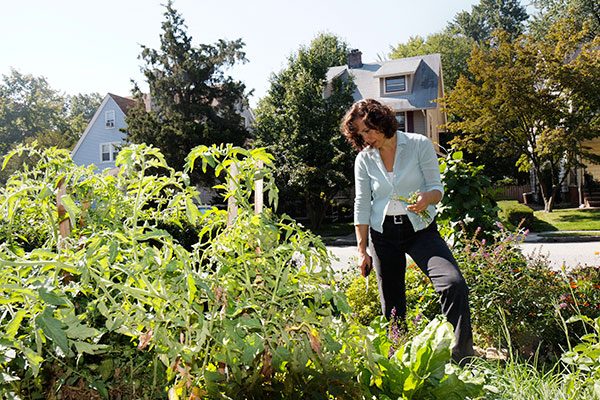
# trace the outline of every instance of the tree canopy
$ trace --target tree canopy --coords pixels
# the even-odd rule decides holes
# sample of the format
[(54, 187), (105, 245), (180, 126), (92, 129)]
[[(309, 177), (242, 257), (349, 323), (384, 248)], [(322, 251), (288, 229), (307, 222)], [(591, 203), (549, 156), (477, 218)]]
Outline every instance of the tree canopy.
[[(145, 63), (141, 68), (149, 87), (149, 96), (145, 96), (136, 84), (134, 88), (134, 96), (139, 102), (127, 115), (128, 137), (129, 142), (152, 144), (161, 150), (169, 164), (177, 169), (182, 169), (187, 155), (194, 146), (227, 143), (243, 145), (248, 135), (239, 112), (247, 105), (245, 85), (226, 74), (225, 70), (238, 62), (246, 62), (242, 39), (232, 41), (220, 40), (213, 44), (193, 45), (182, 16), (174, 9), (171, 0), (166, 4), (159, 49), (153, 49), (143, 46), (139, 58)], [(149, 110), (145, 110), (148, 99), (151, 105)]]
[(330, 82), (325, 81), (329, 66), (346, 65), (348, 45), (333, 34), (320, 34), (307, 46), (301, 46), (297, 53), (290, 56), (286, 68), (271, 77), (271, 86), (266, 96), (260, 101), (257, 109), (254, 136), (258, 145), (266, 145), (277, 158), (278, 169), (277, 182), (281, 190), (280, 201), (285, 208), (285, 203), (292, 204), (294, 199), (303, 199), (313, 226), (319, 226), (328, 205), (339, 191), (351, 187), (353, 152), (340, 133), (339, 124), (343, 115), (353, 101), (352, 93), (355, 87), (350, 78), (337, 78)]
[(0, 154), (4, 154), (17, 144), (35, 140), (44, 147), (56, 146), (62, 148), (71, 148), (78, 139), (101, 102), (102, 98), (98, 93), (70, 95), (66, 95), (52, 88), (44, 77), (37, 77), (12, 69), (10, 75), (3, 75), (0, 84)]
[(455, 32), (470, 38), (479, 43), (483, 43), (489, 40), (494, 30), (501, 30), (507, 33), (510, 38), (514, 39), (524, 32), (525, 28), (524, 21), (528, 20), (528, 15), (524, 6), (520, 4), (519, 0), (481, 0), (479, 4), (472, 6), (471, 12), (465, 11), (459, 12), (455, 17), (453, 22), (448, 25), (450, 29)]
[(600, 136), (600, 59), (599, 55), (600, 37), (589, 43), (585, 39), (590, 32), (579, 30), (573, 18), (564, 18), (553, 25), (544, 41), (535, 40), (532, 36), (522, 36), (513, 42), (507, 33), (497, 32), (494, 37), (495, 47), (480, 46), (475, 49), (469, 62), (469, 69), (473, 79), (459, 78), (456, 88), (445, 99), (446, 109), (459, 119), (448, 123), (448, 129), (458, 133), (452, 143), (473, 153), (488, 151), (500, 157), (507, 153), (519, 155), (519, 165), (524, 169), (532, 168), (540, 183), (551, 181), (550, 186), (540, 185), (546, 211), (552, 211), (554, 198), (567, 174), (559, 176), (559, 170), (568, 170), (579, 163), (580, 158), (598, 159), (597, 155), (590, 153), (585, 147), (586, 140)]
[(537, 7), (538, 12), (534, 14), (529, 27), (531, 33), (539, 38), (543, 38), (548, 32), (553, 24), (560, 19), (567, 15), (572, 15), (577, 26), (581, 29), (587, 23), (587, 39), (591, 40), (600, 34), (600, 3), (596, 0), (534, 0), (533, 4)]

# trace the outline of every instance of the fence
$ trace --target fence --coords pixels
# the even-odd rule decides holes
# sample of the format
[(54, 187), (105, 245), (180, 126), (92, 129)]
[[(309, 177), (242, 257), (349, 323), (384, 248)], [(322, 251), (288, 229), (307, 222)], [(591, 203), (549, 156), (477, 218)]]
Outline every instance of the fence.
[(523, 193), (531, 192), (531, 185), (511, 185), (509, 186), (503, 186), (494, 188), (494, 198), (497, 200), (516, 200), (523, 203)]

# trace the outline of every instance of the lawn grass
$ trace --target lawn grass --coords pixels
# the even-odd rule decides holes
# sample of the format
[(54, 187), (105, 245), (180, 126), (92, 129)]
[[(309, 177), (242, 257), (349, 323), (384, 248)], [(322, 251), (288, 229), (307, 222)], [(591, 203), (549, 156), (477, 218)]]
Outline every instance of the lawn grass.
[[(600, 209), (591, 209), (565, 208), (563, 209), (556, 209), (550, 213), (547, 213), (542, 210), (537, 210), (533, 212), (533, 224), (529, 227), (531, 231), (538, 232), (565, 231), (600, 231)], [(517, 201), (498, 201), (498, 205), (501, 210), (510, 209), (517, 205)]]
[(560, 209), (547, 213), (543, 211), (534, 211), (534, 222), (532, 228), (534, 232), (551, 231), (600, 231), (600, 209), (583, 209), (574, 208), (570, 209)]

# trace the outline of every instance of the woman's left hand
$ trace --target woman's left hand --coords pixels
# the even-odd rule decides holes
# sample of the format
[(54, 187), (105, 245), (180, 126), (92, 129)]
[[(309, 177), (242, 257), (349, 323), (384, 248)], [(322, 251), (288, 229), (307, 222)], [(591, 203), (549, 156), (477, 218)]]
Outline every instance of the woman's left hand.
[(416, 213), (420, 213), (426, 210), (429, 204), (431, 204), (429, 197), (430, 192), (421, 192), (417, 194), (417, 201), (414, 203), (407, 206), (407, 209), (412, 212)]

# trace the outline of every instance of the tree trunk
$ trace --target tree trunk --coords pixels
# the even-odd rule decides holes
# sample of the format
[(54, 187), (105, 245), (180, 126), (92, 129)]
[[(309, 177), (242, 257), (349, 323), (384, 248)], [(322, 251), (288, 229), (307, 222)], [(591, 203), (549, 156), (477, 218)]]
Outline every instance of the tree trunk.
[(311, 228), (316, 229), (320, 228), (325, 217), (328, 201), (327, 199), (322, 198), (309, 194), (306, 197), (306, 207), (311, 227)]
[(548, 191), (545, 185), (542, 173), (539, 168), (534, 168), (535, 173), (540, 191), (540, 194), (544, 203), (544, 212), (552, 212), (554, 201), (554, 196), (552, 190), (549, 197), (547, 195)]

